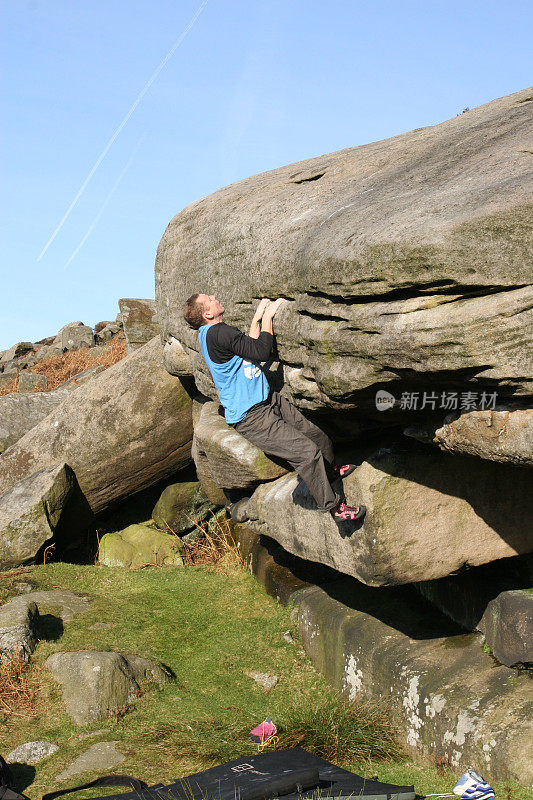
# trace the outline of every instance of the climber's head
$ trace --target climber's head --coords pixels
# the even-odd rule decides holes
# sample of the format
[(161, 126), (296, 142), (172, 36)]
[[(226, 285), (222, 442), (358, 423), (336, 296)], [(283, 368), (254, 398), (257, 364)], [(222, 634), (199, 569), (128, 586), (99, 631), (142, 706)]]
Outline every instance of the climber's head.
[(217, 298), (215, 294), (211, 295), (198, 293), (193, 295), (186, 301), (184, 311), (184, 318), (191, 327), (197, 329), (203, 325), (220, 322), (225, 311), (224, 307)]

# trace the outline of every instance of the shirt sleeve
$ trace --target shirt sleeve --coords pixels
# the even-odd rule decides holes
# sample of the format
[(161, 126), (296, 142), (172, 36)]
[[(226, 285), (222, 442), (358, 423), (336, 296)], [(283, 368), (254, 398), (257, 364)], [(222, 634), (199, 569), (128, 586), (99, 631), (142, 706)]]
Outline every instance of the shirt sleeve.
[(207, 333), (206, 340), (209, 357), (216, 363), (224, 363), (230, 360), (235, 354), (246, 360), (254, 362), (262, 362), (267, 361), (271, 353), (273, 341), (273, 335), (263, 330), (257, 339), (249, 336), (238, 329), (221, 322), (210, 327)]

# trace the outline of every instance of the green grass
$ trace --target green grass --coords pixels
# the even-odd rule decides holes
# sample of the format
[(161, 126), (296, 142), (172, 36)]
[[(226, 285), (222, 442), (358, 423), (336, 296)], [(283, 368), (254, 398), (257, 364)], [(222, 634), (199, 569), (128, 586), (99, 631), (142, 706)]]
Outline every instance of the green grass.
[[(381, 780), (415, 785), (418, 792), (450, 791), (457, 777), (456, 773), (437, 774), (435, 769), (416, 766), (404, 758), (388, 713), (379, 704), (361, 701), (348, 706), (328, 687), (301, 648), (289, 610), (276, 603), (247, 571), (233, 566), (149, 568), (137, 571), (57, 563), (31, 568), (26, 574), (0, 577), (0, 599), (13, 595), (12, 581), (34, 580), (40, 589), (57, 588), (90, 594), (94, 599), (88, 610), (66, 623), (61, 637), (38, 643), (29, 675), (35, 690), (37, 719), (13, 717), (0, 725), (0, 752), (3, 756), (20, 743), (41, 739), (58, 743), (60, 750), (31, 769), (19, 767), (15, 770), (20, 786), (32, 800), (57, 787), (54, 777), (96, 741), (114, 740), (127, 759), (113, 771), (132, 774), (150, 783), (164, 782), (258, 750), (248, 737), (249, 730), (268, 715), (273, 718), (280, 730), (279, 748), (296, 744), (368, 777), (378, 774)], [(51, 652), (80, 649), (129, 651), (161, 661), (175, 673), (175, 681), (163, 687), (150, 686), (125, 716), (98, 721), (82, 729), (74, 724), (63, 710), (60, 691), (42, 665)], [(279, 683), (268, 694), (244, 673), (255, 670), (279, 676)], [(524, 800), (529, 796), (525, 788), (512, 785), (510, 799)], [(83, 773), (65, 782), (70, 785), (97, 777), (96, 773)], [(297, 644), (286, 643), (281, 634), (289, 628)], [(507, 800), (506, 784), (500, 784), (500, 796)], [(91, 629), (95, 622), (105, 622), (110, 627)]]

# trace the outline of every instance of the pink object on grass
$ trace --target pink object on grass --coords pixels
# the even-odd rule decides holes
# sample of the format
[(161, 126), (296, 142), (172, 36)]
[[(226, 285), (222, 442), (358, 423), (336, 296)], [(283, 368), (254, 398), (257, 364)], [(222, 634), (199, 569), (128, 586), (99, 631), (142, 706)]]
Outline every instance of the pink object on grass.
[(254, 728), (250, 733), (250, 737), (252, 741), (260, 744), (264, 744), (269, 739), (277, 733), (277, 728), (270, 718), (267, 718)]

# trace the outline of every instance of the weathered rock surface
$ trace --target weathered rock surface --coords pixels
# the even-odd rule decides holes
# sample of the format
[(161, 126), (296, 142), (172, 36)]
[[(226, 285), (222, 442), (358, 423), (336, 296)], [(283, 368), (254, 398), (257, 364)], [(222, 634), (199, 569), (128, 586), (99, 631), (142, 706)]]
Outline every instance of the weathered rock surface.
[(203, 520), (213, 506), (203, 491), (198, 480), (172, 484), (165, 488), (153, 510), (152, 517), (156, 525), (166, 531), (168, 525), (175, 534), (180, 534), (192, 529), (195, 521), (199, 522)]
[(19, 598), (12, 598), (8, 603), (16, 603), (20, 601), (33, 602), (37, 604), (40, 611), (53, 609), (61, 618), (63, 622), (70, 622), (76, 614), (81, 613), (87, 610), (91, 601), (89, 596), (64, 590), (37, 590), (25, 594)]
[(63, 388), (45, 392), (41, 392), (25, 394), (20, 394), (16, 392), (0, 397), (0, 452), (4, 451), (17, 441), (43, 419), (68, 396), (69, 390)]
[[(530, 89), (497, 100), (435, 126), (420, 129), (389, 139), (289, 165), (235, 183), (189, 205), (170, 222), (160, 242), (156, 262), (156, 299), (163, 340), (178, 339), (190, 355), (199, 352), (196, 332), (189, 330), (181, 316), (183, 303), (191, 293), (208, 289), (221, 297), (227, 310), (226, 321), (243, 329), (248, 326), (258, 298), (284, 296), (292, 300), (276, 315), (276, 336), (280, 359), (291, 368), (285, 372), (286, 388), (301, 408), (353, 408), (383, 419), (374, 402), (376, 386), (389, 386), (394, 392), (445, 388), (494, 389), (500, 394), (532, 395), (533, 265), (529, 229), (532, 177), (529, 143), (533, 109)], [(207, 372), (204, 363), (192, 359), (197, 383)], [(397, 421), (405, 421), (405, 412), (397, 411)]]
[(191, 359), (183, 345), (174, 337), (170, 336), (164, 345), (163, 356), (163, 362), (164, 366), (170, 374), (181, 376), (194, 376), (194, 371)]
[(52, 344), (60, 347), (62, 351), (76, 349), (83, 347), (92, 347), (94, 343), (94, 335), (91, 327), (83, 324), (81, 321), (74, 321), (62, 327), (54, 339)]
[(305, 648), (317, 667), (334, 687), (352, 698), (364, 693), (391, 701), (397, 713), (395, 719), (413, 753), (433, 764), (441, 758), (459, 772), (474, 762), (488, 780), (513, 777), (526, 785), (533, 780), (532, 761), (525, 743), (529, 740), (531, 714), (533, 710), (533, 688), (528, 675), (495, 665), (491, 656), (482, 652), (482, 634), (460, 635), (445, 618), (430, 612), (409, 586), (374, 589), (340, 576), (327, 568), (290, 556), (272, 540), (259, 538), (244, 525), (236, 525), (234, 534), (250, 570), (274, 597), (286, 604), (295, 604), (300, 634)]
[(18, 386), (18, 392), (29, 392), (46, 390), (48, 384), (46, 376), (35, 372), (29, 372), (26, 370), (22, 370), (19, 375)]
[(26, 597), (19, 597), (3, 605), (0, 609), (0, 660), (20, 659), (26, 662), (35, 648), (38, 638), (38, 633), (37, 629), (39, 614), (38, 606)]
[(99, 563), (111, 567), (137, 568), (151, 564), (159, 566), (176, 565), (181, 565), (183, 561), (181, 555), (183, 548), (181, 541), (177, 536), (159, 531), (142, 524), (134, 524), (119, 532), (105, 534), (100, 541), (99, 554)]
[(2, 352), (0, 356), (0, 363), (6, 364), (6, 363), (26, 354), (33, 351), (34, 345), (30, 342), (19, 342), (8, 349)]
[(67, 462), (75, 472), (80, 486), (95, 514), (119, 500), (129, 496), (165, 478), (191, 462), (190, 452), (192, 436), (191, 400), (178, 379), (169, 375), (161, 365), (162, 346), (158, 336), (151, 341), (78, 388), (46, 417), (0, 457), (0, 485), (8, 489), (21, 479), (60, 460)]
[(84, 752), (70, 765), (57, 776), (55, 780), (62, 781), (70, 778), (75, 775), (90, 771), (100, 772), (112, 769), (125, 760), (125, 756), (116, 748), (118, 741), (104, 741), (95, 743)]
[(520, 464), (524, 466), (533, 466), (533, 408), (508, 408), (497, 405), (495, 409), (474, 410), (459, 414), (446, 415), (442, 425), (431, 428), (425, 427), (414, 427), (405, 429), (405, 434), (424, 442), (435, 443), (443, 450), (471, 455), (490, 460)]
[(519, 467), (475, 460), (469, 457), (427, 452), (396, 445), (369, 452), (363, 458), (359, 452), (349, 459), (360, 466), (343, 482), (348, 502), (367, 506), (367, 515), (351, 535), (344, 524), (339, 527), (330, 514), (316, 513), (316, 504), (303, 482), (293, 473), (256, 488), (247, 507), (251, 527), (275, 539), (288, 551), (302, 558), (323, 563), (373, 586), (416, 582), (448, 575), (467, 564), (473, 566), (531, 551), (530, 521), (533, 516), (533, 497), (528, 488), (529, 472)]
[(513, 590), (501, 593), (489, 603), (479, 625), (479, 629), (485, 634), (486, 641), (497, 660), (508, 666), (533, 666), (533, 590)]
[(50, 544), (62, 524), (63, 531), (71, 540), (86, 529), (92, 518), (90, 511), (86, 507), (74, 474), (67, 464), (56, 464), (48, 468), (44, 468), (18, 481), (0, 496), (0, 568), (8, 568), (32, 561), (46, 544)]
[(119, 299), (119, 305), (123, 326), (127, 344), (127, 352), (130, 353), (137, 349), (159, 334), (159, 326), (155, 317), (156, 311), (156, 307), (155, 300), (149, 299), (133, 299)]
[(159, 683), (168, 683), (170, 678), (166, 671), (158, 664), (139, 656), (113, 652), (78, 651), (78, 652), (57, 652), (46, 660), (45, 665), (62, 687), (64, 701), (68, 713), (77, 724), (83, 725), (105, 717), (134, 701), (139, 693), (140, 683), (146, 680), (153, 680)]
[(63, 351), (62, 347), (58, 344), (51, 344), (49, 345), (45, 345), (38, 350), (36, 354), (36, 360), (37, 362), (57, 355), (61, 355)]
[[(63, 383), (60, 388), (75, 388), (104, 371), (107, 368), (103, 365), (95, 365), (73, 376)], [(92, 348), (93, 351), (96, 348)]]
[(38, 741), (28, 742), (18, 746), (7, 755), (6, 760), (9, 763), (23, 763), (31, 765), (38, 763), (50, 755), (56, 752), (59, 748), (57, 744), (47, 741), (42, 740)]
[(220, 404), (212, 401), (201, 404), (194, 427), (194, 448), (193, 452), (198, 474), (208, 472), (209, 476), (216, 486), (227, 488), (246, 488), (255, 487), (260, 482), (274, 479), (287, 472), (286, 468), (277, 464), (227, 424), (224, 418), (219, 412)]

